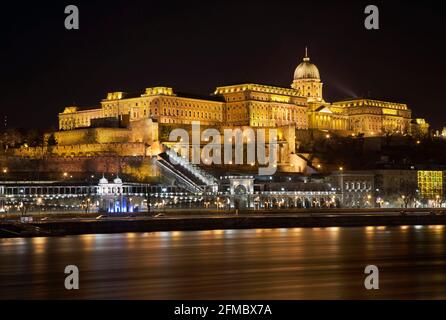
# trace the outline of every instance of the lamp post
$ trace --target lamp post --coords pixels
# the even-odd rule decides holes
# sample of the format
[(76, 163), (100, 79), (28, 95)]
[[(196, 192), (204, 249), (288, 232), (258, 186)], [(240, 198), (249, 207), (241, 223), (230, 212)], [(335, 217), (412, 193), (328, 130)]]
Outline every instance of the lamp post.
[(145, 193), (145, 197), (147, 205), (147, 211), (148, 215), (150, 215), (151, 205), (151, 195), (149, 191), (148, 190), (148, 186), (147, 183), (144, 187)]
[(87, 215), (89, 212), (89, 208), (91, 200), (90, 198), (87, 198), (86, 203), (86, 211)]
[(43, 202), (43, 199), (40, 197), (38, 197), (36, 202), (39, 210), (38, 211), (39, 215), (41, 215), (41, 206)]

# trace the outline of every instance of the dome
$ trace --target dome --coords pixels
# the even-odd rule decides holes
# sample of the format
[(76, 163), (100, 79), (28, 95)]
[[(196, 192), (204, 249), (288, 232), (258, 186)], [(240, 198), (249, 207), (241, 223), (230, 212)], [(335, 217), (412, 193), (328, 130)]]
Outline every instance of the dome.
[(303, 60), (298, 66), (295, 71), (294, 76), (294, 80), (309, 79), (313, 79), (320, 80), (320, 74), (318, 68), (314, 64), (310, 62), (310, 59), (307, 54), (307, 50), (306, 50), (304, 59)]
[(122, 184), (122, 181), (119, 177), (118, 175), (114, 180), (114, 184)]
[(108, 180), (104, 177), (106, 176), (104, 176), (100, 179), (99, 184), (108, 184)]

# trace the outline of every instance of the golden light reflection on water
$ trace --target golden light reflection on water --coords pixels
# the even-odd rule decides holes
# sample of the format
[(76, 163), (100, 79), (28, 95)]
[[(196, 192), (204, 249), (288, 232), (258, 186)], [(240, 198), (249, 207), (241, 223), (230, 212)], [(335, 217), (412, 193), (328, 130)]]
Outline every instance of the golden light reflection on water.
[[(311, 231), (321, 236), (326, 235), (333, 239), (337, 239), (345, 228), (339, 227), (315, 227), (311, 228), (272, 228), (250, 229), (239, 230), (235, 229), (204, 230), (198, 231), (191, 231), (207, 237), (232, 238), (234, 233), (241, 232), (245, 234), (254, 234), (258, 237), (264, 236), (270, 234), (277, 234), (281, 236), (290, 236), (303, 235), (303, 231)], [(178, 240), (184, 237), (190, 231), (169, 231), (171, 232), (137, 233), (126, 233), (126, 239), (132, 243), (133, 243), (137, 237), (144, 237), (151, 236), (157, 238), (171, 241), (172, 240)], [(425, 226), (417, 225), (413, 226), (405, 225), (394, 227), (401, 230), (405, 233), (410, 230), (419, 230), (424, 228), (435, 231), (435, 233), (443, 233), (445, 226), (443, 225), (435, 225)], [(389, 231), (393, 229), (386, 226), (368, 226), (363, 228), (365, 234), (368, 239), (375, 236), (378, 232)], [(94, 245), (94, 239), (99, 235), (84, 235), (80, 238), (85, 242), (85, 245), (90, 246)], [(38, 248), (42, 251), (42, 246)]]
[(37, 254), (41, 254), (45, 252), (47, 242), (47, 238), (45, 237), (35, 237), (37, 238), (32, 238), (31, 243), (32, 241), (33, 248), (33, 252)]
[(278, 229), (254, 229), (254, 232), (259, 235), (260, 234), (267, 234), (272, 232), (276, 232), (277, 233), (282, 232)]
[[(316, 234), (322, 233), (331, 236), (337, 236), (346, 228), (336, 227), (314, 227), (312, 228), (272, 228), (250, 229), (239, 230), (235, 229), (204, 230), (198, 231), (192, 231), (204, 236), (209, 237), (217, 236), (220, 237), (232, 237), (234, 233), (239, 232), (248, 234), (252, 233), (258, 236), (266, 235), (272, 233), (285, 236), (302, 234), (303, 230), (312, 231)], [(185, 236), (190, 231), (169, 231), (171, 232), (137, 233), (126, 233), (126, 239), (132, 241), (139, 236), (144, 237), (150, 236), (167, 240), (177, 240)], [(427, 226), (417, 225), (413, 226), (405, 225), (395, 227), (405, 232), (409, 230), (420, 230), (424, 228), (440, 233), (444, 231), (445, 225), (433, 225)], [(364, 232), (368, 238), (375, 235), (378, 232), (391, 231), (388, 226), (368, 226), (363, 228)], [(99, 235), (82, 235), (81, 238), (87, 246), (93, 245), (95, 238)]]
[(79, 236), (82, 243), (83, 243), (83, 247), (88, 249), (92, 247), (94, 244), (96, 239), (96, 235), (92, 235), (88, 234), (87, 235), (83, 235)]
[(172, 233), (172, 237), (174, 240), (179, 238), (180, 236), (181, 238), (182, 232), (180, 231), (173, 231)]
[(137, 238), (139, 234), (140, 233), (136, 233), (130, 232), (131, 233), (126, 233), (125, 236), (126, 243), (127, 243), (130, 249), (131, 249), (135, 248), (138, 243), (138, 239)]
[[(313, 231), (317, 233), (323, 232), (327, 232), (330, 236), (337, 236), (343, 228), (337, 227), (319, 227), (315, 228), (267, 228), (249, 229), (239, 230), (235, 229), (215, 230), (207, 230), (195, 231), (201, 235), (209, 237), (216, 236), (231, 236), (237, 232), (241, 232), (245, 234), (249, 234), (253, 233), (257, 236), (272, 234), (277, 234), (283, 236), (296, 235), (300, 235), (304, 230)], [(155, 233), (165, 238), (177, 238), (185, 235), (189, 231), (173, 231), (164, 233), (163, 232)], [(373, 230), (376, 228), (372, 226)]]
[(439, 230), (440, 231), (444, 229), (444, 226), (442, 225), (429, 225), (428, 228), (429, 229)]
[[(427, 228), (431, 231), (433, 231), (433, 233), (441, 239), (443, 239), (444, 235), (444, 225), (432, 225)], [(441, 244), (444, 242), (440, 242)]]
[[(415, 298), (446, 298), (444, 265), (446, 266), (444, 232), (446, 228), (442, 225), (423, 226), (421, 230), (412, 226), (404, 225), (391, 227), (376, 226), (347, 228), (341, 227), (270, 229), (188, 231), (71, 236), (65, 237), (0, 240), (0, 267), (8, 272), (9, 286), (15, 289), (18, 297), (34, 296), (57, 298), (70, 298), (70, 294), (61, 286), (45, 282), (50, 280), (48, 274), (59, 274), (65, 265), (76, 262), (87, 275), (101, 271), (101, 277), (84, 277), (84, 288), (94, 288), (85, 294), (90, 298), (128, 298), (175, 299), (182, 298), (205, 299), (296, 298), (370, 298), (364, 290), (355, 290), (356, 281), (362, 285), (363, 279), (361, 272), (352, 281), (352, 274), (343, 270), (361, 270), (369, 263), (388, 266), (385, 290), (379, 290), (380, 298)], [(423, 280), (413, 281), (413, 277), (418, 271)], [(23, 277), (34, 285), (25, 287)], [(115, 270), (119, 270), (119, 284)]]
[(45, 273), (46, 269), (46, 258), (48, 238), (44, 237), (37, 237), (31, 239), (32, 251), (32, 263), (30, 263), (31, 267), (32, 267), (33, 273), (40, 275)]
[(330, 227), (326, 229), (330, 232), (329, 233), (330, 237), (333, 239), (337, 239), (339, 236), (340, 228), (338, 227)]

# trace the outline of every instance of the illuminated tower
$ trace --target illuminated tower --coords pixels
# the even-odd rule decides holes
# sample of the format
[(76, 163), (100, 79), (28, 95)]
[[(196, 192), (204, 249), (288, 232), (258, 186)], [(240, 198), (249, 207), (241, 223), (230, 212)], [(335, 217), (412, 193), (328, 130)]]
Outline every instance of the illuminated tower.
[(305, 56), (302, 61), (297, 67), (294, 73), (294, 79), (291, 87), (299, 92), (301, 96), (308, 98), (308, 101), (323, 101), (322, 92), (322, 88), (323, 84), (320, 79), (320, 74), (318, 69), (315, 65), (311, 63), (308, 54), (307, 48), (305, 48)]

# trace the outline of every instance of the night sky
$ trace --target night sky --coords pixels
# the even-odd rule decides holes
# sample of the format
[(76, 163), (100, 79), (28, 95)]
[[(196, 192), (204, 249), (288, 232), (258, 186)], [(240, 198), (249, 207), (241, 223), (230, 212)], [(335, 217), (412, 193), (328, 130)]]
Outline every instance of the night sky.
[[(264, 2), (260, 1), (79, 1), (73, 0), (53, 2), (43, 1), (2, 3), (0, 26), (0, 71), (1, 77), (0, 116), (7, 114), (9, 127), (22, 127), (57, 128), (57, 113), (68, 105), (97, 106), (109, 91), (141, 92), (147, 87), (163, 85), (173, 87), (174, 91), (208, 95), (213, 92), (216, 86), (246, 82), (264, 83), (289, 87), (296, 67), (301, 61), (307, 44), (311, 59), (319, 68), (324, 86), (324, 98), (329, 101), (365, 95), (409, 104), (415, 117), (425, 117), (436, 129), (446, 125), (445, 84), (445, 14), (438, 1), (401, 2), (397, 1), (279, 1)], [(376, 4), (380, 10), (380, 30), (367, 31), (364, 27), (364, 9), (367, 4)], [(78, 5), (80, 13), (80, 30), (66, 30), (64, 8), (70, 4)]]

